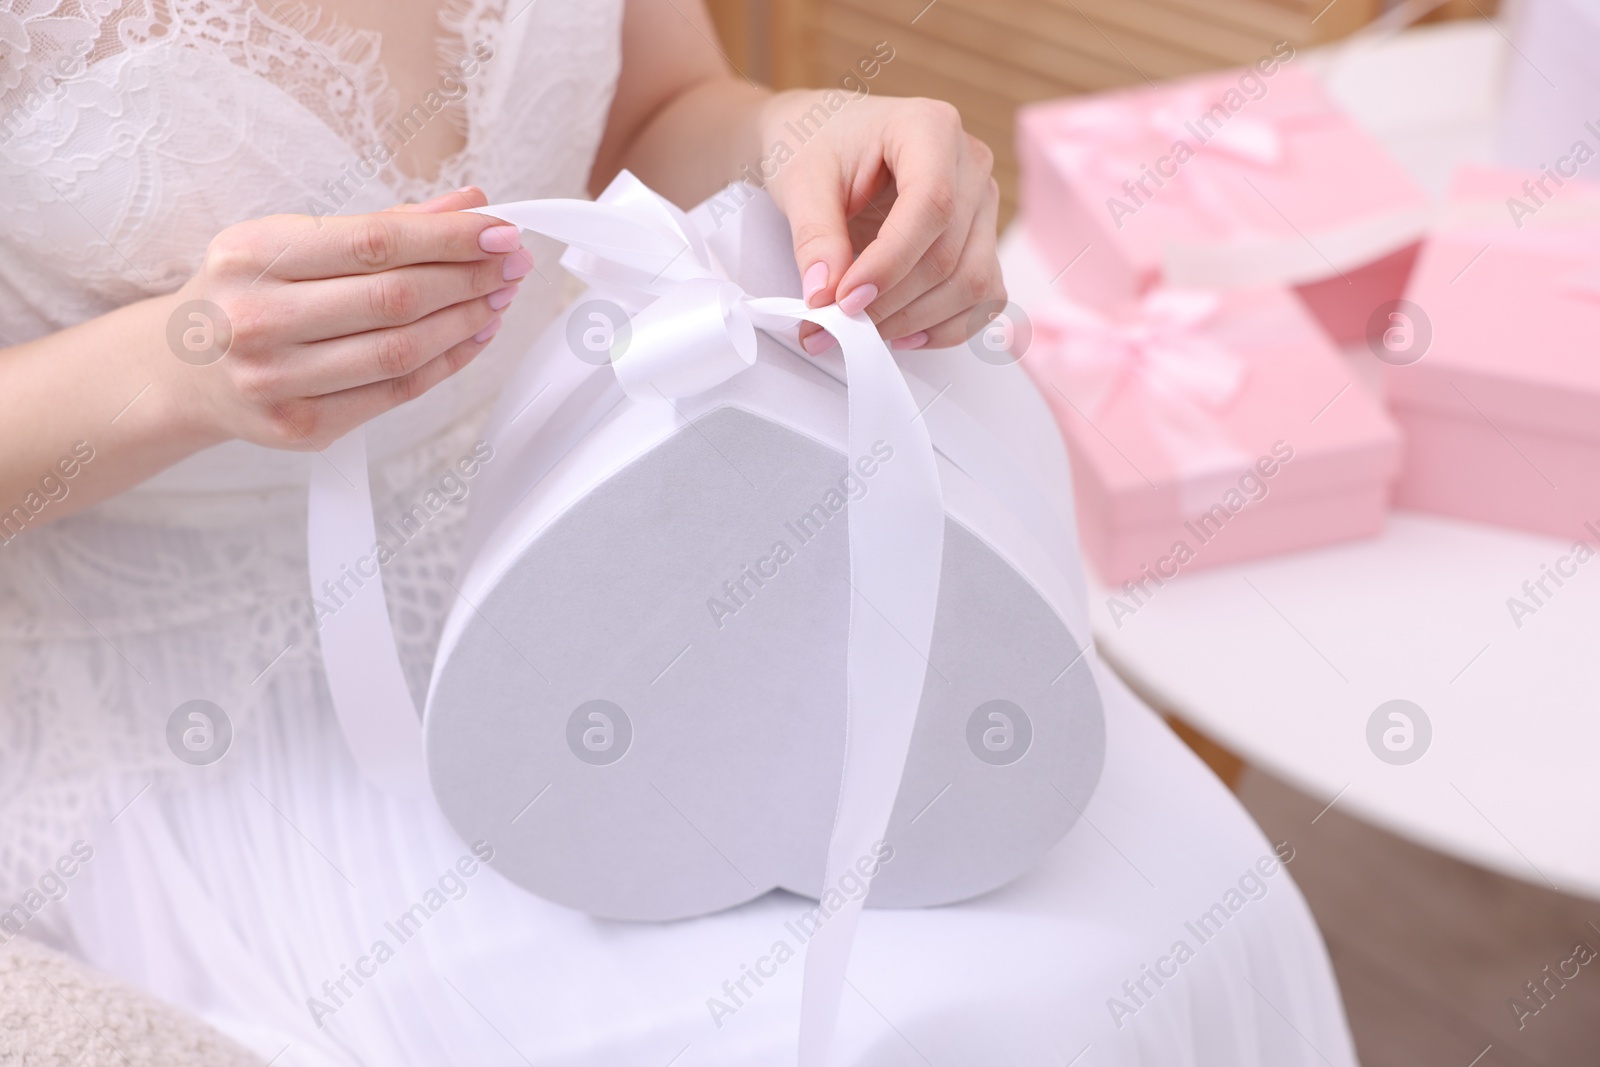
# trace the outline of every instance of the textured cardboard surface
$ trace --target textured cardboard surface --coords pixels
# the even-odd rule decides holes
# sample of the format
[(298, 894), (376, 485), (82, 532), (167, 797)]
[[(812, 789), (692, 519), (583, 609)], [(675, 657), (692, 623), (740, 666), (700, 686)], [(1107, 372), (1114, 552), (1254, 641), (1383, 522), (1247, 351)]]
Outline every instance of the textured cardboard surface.
[[(500, 871), (542, 896), (598, 915), (634, 919), (674, 918), (717, 910), (777, 887), (817, 895), (842, 767), (845, 729), (845, 644), (849, 599), (845, 509), (829, 512), (845, 470), (844, 455), (771, 420), (726, 405), (682, 428), (582, 498), (531, 539), (468, 624), (437, 681), (428, 721), (428, 758), (436, 796), (464, 838), (495, 841)], [(1030, 868), (1072, 825), (1098, 779), (1104, 743), (1099, 697), (1077, 643), (1032, 584), (968, 528), (950, 519), (927, 689), (887, 840), (896, 852), (873, 883), (872, 905), (928, 905), (962, 899), (998, 886)], [(569, 719), (593, 699), (622, 708), (633, 734), (622, 757), (602, 765), (586, 762), (569, 743)], [(984, 761), (969, 743), (970, 719), (996, 699), (1022, 708), (1031, 737), (1022, 756), (1007, 765)], [(759, 586), (745, 574), (770, 572)]]

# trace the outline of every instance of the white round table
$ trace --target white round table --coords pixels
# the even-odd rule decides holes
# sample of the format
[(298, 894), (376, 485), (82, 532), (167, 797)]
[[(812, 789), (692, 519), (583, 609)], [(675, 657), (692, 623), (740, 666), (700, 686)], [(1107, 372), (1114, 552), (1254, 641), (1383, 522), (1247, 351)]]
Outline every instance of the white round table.
[[(1534, 615), (1515, 621), (1506, 602), (1571, 547), (1564, 541), (1401, 510), (1377, 538), (1183, 575), (1118, 626), (1107, 609), (1108, 590), (1091, 586), (1091, 609), (1101, 653), (1150, 699), (1244, 757), (1315, 796), (1430, 847), (1537, 884), (1600, 899), (1600, 563), (1583, 567)], [(1496, 90), (1507, 47), (1496, 26), (1479, 21), (1411, 31), (1376, 44), (1304, 55), (1336, 95), (1437, 196), (1458, 161), (1491, 159)], [(1380, 704), (1395, 699), (1412, 700), (1431, 721), (1432, 739), (1421, 759), (1401, 766), (1383, 761), (1368, 744), (1368, 721)], [(1364, 351), (1347, 353), (1360, 379), (1375, 388), (1377, 363)], [(1017, 268), (1020, 232), (1005, 240), (1007, 271)]]

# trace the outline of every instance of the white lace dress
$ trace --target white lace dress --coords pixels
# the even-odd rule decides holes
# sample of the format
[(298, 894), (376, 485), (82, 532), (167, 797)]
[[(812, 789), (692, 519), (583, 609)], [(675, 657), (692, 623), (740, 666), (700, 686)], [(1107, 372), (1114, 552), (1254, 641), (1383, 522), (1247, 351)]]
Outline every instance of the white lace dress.
[[(199, 455), (121, 497), (0, 546), (0, 935), (39, 936), (204, 1017), (278, 1066), (792, 1063), (800, 968), (794, 964), (727, 1015), (710, 1010), (778, 938), (801, 903), (780, 893), (708, 919), (656, 926), (601, 922), (537, 901), (482, 866), (428, 803), (398, 803), (365, 787), (340, 741), (319, 663), (305, 576), (305, 457), (232, 444)], [(42, 335), (182, 284), (216, 231), (240, 220), (285, 211), (368, 211), (475, 182), (495, 200), (581, 195), (619, 68), (620, 0), (460, 0), (443, 16), (441, 58), (481, 57), (462, 94), (429, 119), (460, 124), (466, 145), (429, 184), (362, 162), (409, 105), (386, 90), (374, 35), (342, 29), (287, 0), (0, 0), (0, 347)], [(976, 903), (920, 912), (871, 912), (863, 921), (841, 1031), (840, 1063), (1290, 1065), (1355, 1063), (1325, 954), (1297, 890), (1281, 875), (1235, 910), (1236, 885), (1271, 849), (1228, 795), (1142, 706), (1107, 677), (1108, 753), (1105, 776), (1084, 821), (1033, 875)], [(488, 398), (564, 297), (550, 249), (535, 249), (550, 284), (531, 276), (495, 344), (461, 375), (371, 427), (379, 524), (423, 499), (473, 446)], [(439, 508), (383, 571), (412, 683), (419, 695), (453, 590), (448, 581), (464, 500)], [(201, 768), (179, 762), (167, 745), (169, 716), (191, 699), (213, 701), (231, 721), (233, 742), (222, 761)], [(1221, 901), (1235, 918), (1163, 984), (1148, 979), (1193, 918)], [(1037, 396), (1004, 396), (997, 425), (1022, 404), (1058, 454)]]
[[(583, 194), (619, 65), (620, 1), (530, 5), (526, 0), (459, 0), (442, 19), (440, 101), (450, 101), (428, 121), (459, 124), (467, 143), (432, 183), (409, 178), (392, 164), (371, 175), (372, 145), (397, 141), (390, 118), (412, 107), (387, 89), (374, 35), (330, 25), (314, 11), (291, 3), (239, 0), (0, 0), (0, 347), (29, 340), (180, 285), (196, 270), (210, 237), (232, 223), (281, 212), (377, 210), (475, 182), (500, 200)], [(315, 677), (316, 644), (305, 578), (303, 509), (309, 457), (235, 443), (201, 454), (100, 508), (21, 536), (0, 550), (0, 742), (0, 901), (37, 878), (105, 802), (96, 787), (108, 767), (128, 773), (113, 802), (173, 768), (164, 720), (185, 699), (212, 699), (243, 725), (284, 698), (276, 687)], [(473, 365), (414, 404), (376, 420), (372, 435), (387, 503), (408, 505), (474, 444), (474, 423), (514, 361), (563, 300), (552, 249), (535, 246), (541, 273), (529, 276), (500, 336)], [(450, 589), (438, 575), (464, 507), (451, 505), (385, 571), (419, 680)], [(108, 423), (130, 395), (104, 413)]]

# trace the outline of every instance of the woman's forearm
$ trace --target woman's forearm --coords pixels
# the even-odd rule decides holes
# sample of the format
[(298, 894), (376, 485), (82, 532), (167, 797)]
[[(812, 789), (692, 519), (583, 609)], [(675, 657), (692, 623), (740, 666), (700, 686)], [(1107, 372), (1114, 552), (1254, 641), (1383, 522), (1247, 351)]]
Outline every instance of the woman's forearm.
[(699, 203), (739, 177), (760, 158), (760, 120), (772, 94), (734, 77), (714, 77), (685, 89), (648, 120), (599, 186), (603, 188), (617, 168), (626, 167), (653, 188), (684, 208)]
[(683, 207), (692, 206), (719, 190), (761, 157), (763, 111), (773, 97), (770, 91), (753, 85), (733, 71), (716, 44), (716, 31), (702, 3), (661, 0), (629, 0), (622, 32), (622, 67), (604, 135), (590, 178), (590, 192), (597, 194), (624, 168), (631, 170), (647, 184)]
[(4, 398), (5, 419), (0, 419), (0, 543), (120, 492), (220, 439), (198, 419), (185, 399), (185, 371), (197, 370), (181, 361), (167, 345), (167, 322), (180, 302), (175, 296), (146, 299), (70, 328), (0, 352), (0, 397)]

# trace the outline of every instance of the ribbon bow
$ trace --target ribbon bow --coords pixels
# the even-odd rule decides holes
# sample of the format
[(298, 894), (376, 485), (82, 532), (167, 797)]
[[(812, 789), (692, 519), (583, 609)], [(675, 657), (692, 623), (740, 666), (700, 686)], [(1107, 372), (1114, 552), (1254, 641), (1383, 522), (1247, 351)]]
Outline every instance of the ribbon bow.
[[(1125, 181), (1141, 182), (1148, 167), (1163, 185), (1148, 203), (1163, 203), (1209, 225), (1220, 238), (1244, 232), (1279, 233), (1283, 221), (1234, 176), (1240, 166), (1260, 171), (1281, 166), (1286, 156), (1286, 133), (1292, 126), (1328, 118), (1328, 109), (1300, 102), (1270, 110), (1232, 112), (1221, 101), (1227, 90), (1219, 84), (1156, 93), (1129, 94), (1062, 108), (1051, 122), (1054, 153), (1075, 172), (1091, 171), (1105, 189), (1121, 190)], [(1173, 175), (1157, 169), (1157, 159), (1171, 156), (1180, 143), (1194, 154), (1209, 157), (1201, 164), (1181, 162)], [(1213, 119), (1217, 109), (1222, 109), (1222, 123)], [(1253, 106), (1267, 108), (1266, 102), (1257, 100)]]
[(1215, 316), (1221, 302), (1217, 294), (1205, 291), (1164, 288), (1154, 290), (1142, 299), (1134, 316), (1119, 321), (1082, 305), (1061, 299), (1037, 316), (1034, 327), (1057, 354), (1073, 395), (1091, 415), (1103, 410), (1122, 389), (1132, 386), (1164, 402), (1216, 409), (1228, 403), (1241, 388), (1246, 368), (1240, 356), (1198, 331)]
[[(836, 306), (813, 309), (794, 297), (752, 297), (732, 282), (689, 217), (624, 171), (597, 201), (555, 200), (518, 201), (478, 211), (567, 243), (563, 266), (630, 312), (632, 339), (612, 361), (619, 385), (633, 400), (662, 402), (707, 391), (752, 365), (757, 357), (756, 329), (780, 329), (807, 319), (822, 326), (839, 341), (848, 380), (849, 454), (866, 455), (877, 441), (893, 446), (896, 464), (882, 468), (872, 494), (849, 501), (848, 548), (852, 593), (847, 650), (847, 737), (841, 790), (828, 851), (824, 887), (834, 886), (884, 835), (900, 785), (927, 669), (942, 561), (944, 509), (932, 442), (906, 380), (868, 317), (846, 315)], [(326, 672), (342, 731), (366, 778), (392, 793), (415, 794), (426, 789), (419, 718), (401, 672), (380, 581), (368, 581), (320, 630)], [(313, 474), (308, 525), (312, 589), (340, 577), (340, 566), (375, 540), (364, 440), (359, 430), (329, 447)], [(808, 943), (799, 1049), (800, 1067), (819, 1067), (828, 1057), (863, 894), (835, 912)]]
[[(1212, 153), (1212, 161), (1264, 170), (1280, 165), (1285, 156), (1285, 124), (1295, 117), (1228, 112), (1220, 124), (1205, 121), (1220, 104), (1221, 90), (1195, 86), (1179, 91), (1137, 97), (1125, 96), (1062, 108), (1052, 120), (1053, 148), (1075, 170), (1091, 169), (1105, 186), (1118, 190), (1125, 181), (1139, 182), (1145, 171), (1182, 144), (1195, 154)], [(1280, 220), (1262, 212), (1258, 199), (1238, 196), (1238, 184), (1213, 166), (1185, 166), (1175, 174), (1157, 173), (1164, 184), (1155, 200), (1188, 201), (1189, 207), (1224, 234), (1243, 226), (1273, 231)]]
[(1237, 160), (1260, 167), (1277, 166), (1284, 151), (1282, 132), (1271, 119), (1230, 113), (1226, 122), (1210, 132), (1197, 126), (1219, 102), (1202, 88), (1190, 88), (1159, 97), (1151, 107), (1132, 99), (1105, 100), (1064, 110), (1057, 116), (1056, 133), (1096, 153), (1154, 147), (1168, 148), (1181, 141), (1197, 152), (1203, 146), (1211, 146)]
[(1200, 331), (1216, 316), (1221, 297), (1209, 291), (1159, 288), (1144, 296), (1131, 317), (1116, 319), (1084, 306), (1060, 298), (1034, 317), (1035, 333), (1059, 373), (1066, 397), (1091, 420), (1128, 392), (1144, 405), (1147, 424), (1171, 461), (1179, 480), (1241, 469), (1249, 460), (1229, 439), (1218, 413), (1240, 393), (1248, 369), (1242, 357)]

